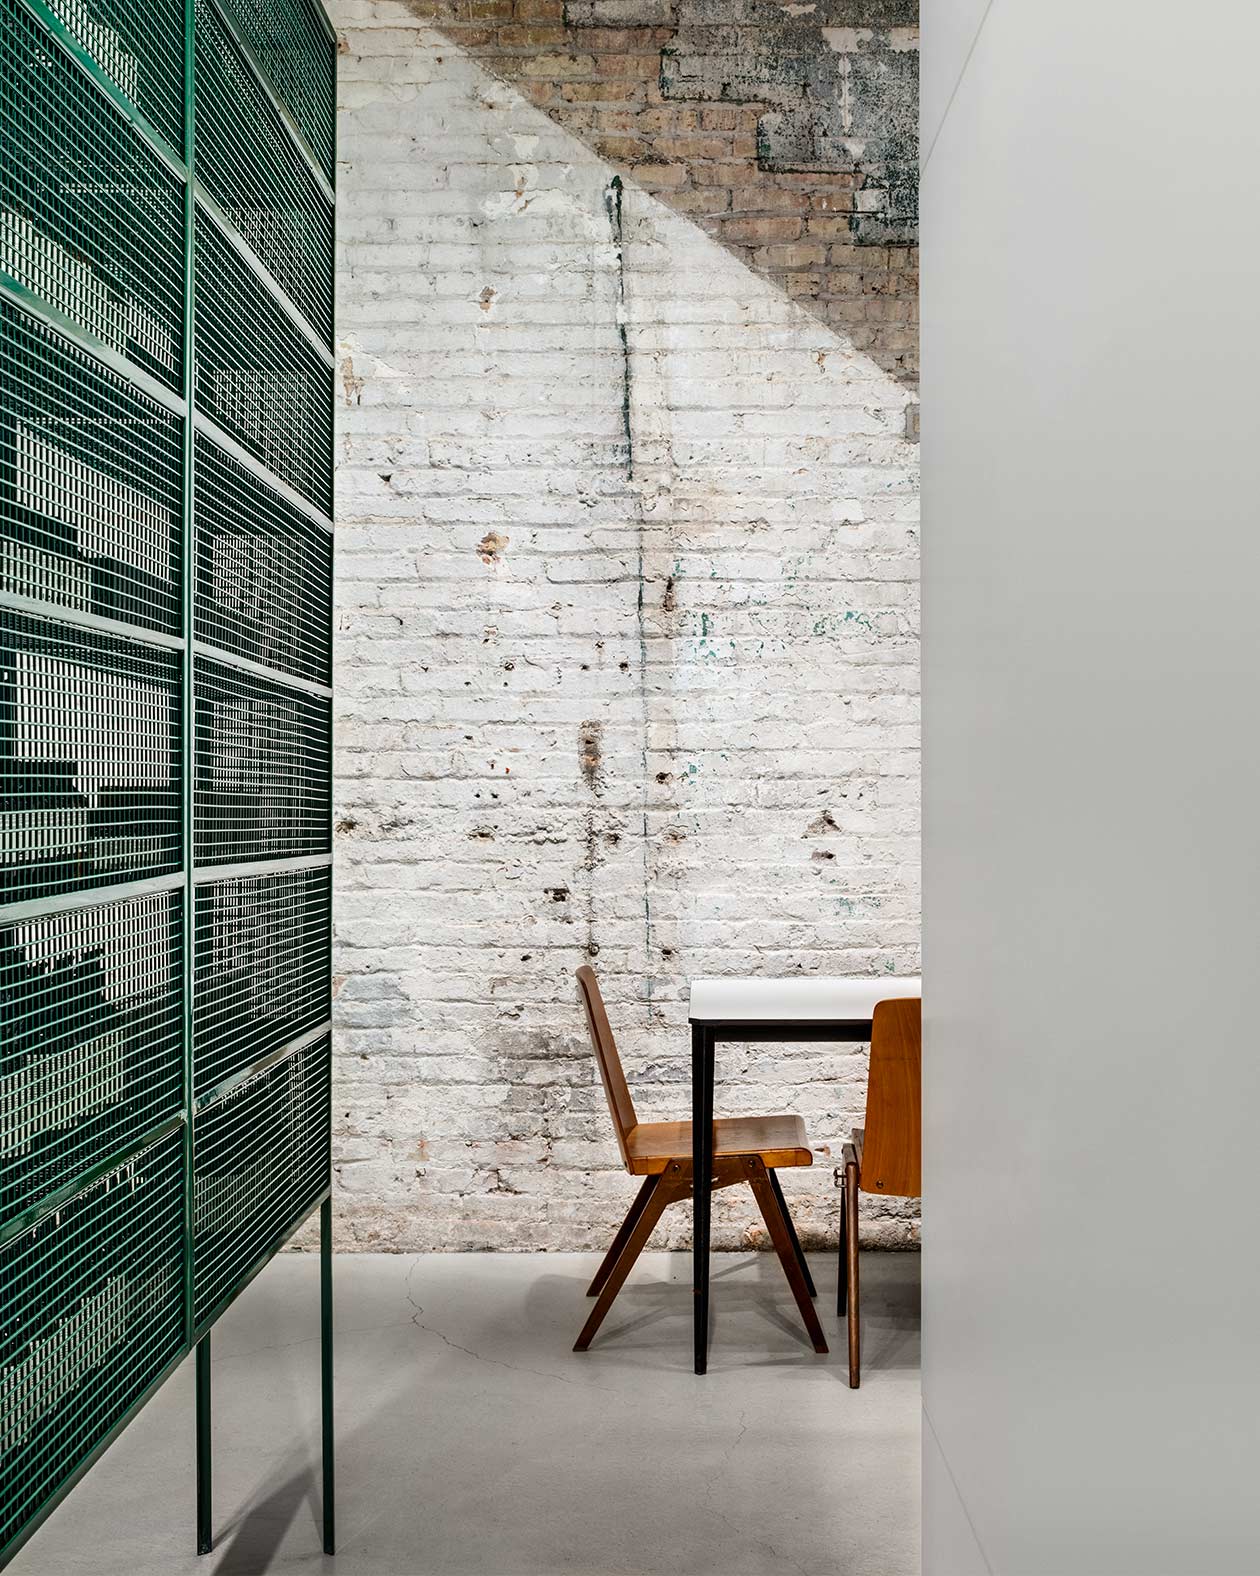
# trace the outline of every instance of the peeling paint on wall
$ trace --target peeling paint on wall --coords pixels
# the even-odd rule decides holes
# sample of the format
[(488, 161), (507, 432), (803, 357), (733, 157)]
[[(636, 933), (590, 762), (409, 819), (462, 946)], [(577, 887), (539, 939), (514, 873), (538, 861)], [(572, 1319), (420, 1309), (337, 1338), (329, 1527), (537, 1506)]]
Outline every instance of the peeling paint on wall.
[[(822, 0), (816, 4), (782, 4), (775, 0), (477, 0), (409, 0), (409, 15), (431, 25), (621, 171), (707, 232), (911, 387), (917, 379), (917, 0)], [(540, 199), (522, 186), (495, 199), (517, 207)]]
[[(687, 979), (710, 973), (911, 972), (917, 967), (916, 452), (904, 434), (910, 394), (846, 336), (787, 300), (779, 281), (618, 169), (394, 0), (336, 0), (343, 34), (341, 355), (354, 377), (342, 390), (338, 516), (338, 695), (337, 1116), (339, 1226), (348, 1247), (435, 1248), (605, 1247), (630, 1196), (573, 992), (572, 969), (594, 958), (644, 1120), (688, 1114)], [(800, 1109), (817, 1144), (834, 1144), (860, 1114), (866, 1068), (860, 1047), (727, 1047), (719, 1073), (724, 1111)], [(823, 1166), (785, 1180), (806, 1239), (832, 1241), (837, 1197)], [(864, 1227), (871, 1239), (904, 1244), (918, 1229), (915, 1204), (877, 1200)], [(739, 1200), (722, 1195), (714, 1240), (738, 1247), (761, 1229)], [(683, 1211), (662, 1240), (682, 1245), (691, 1227)], [(822, 5), (819, 25), (852, 25)]]

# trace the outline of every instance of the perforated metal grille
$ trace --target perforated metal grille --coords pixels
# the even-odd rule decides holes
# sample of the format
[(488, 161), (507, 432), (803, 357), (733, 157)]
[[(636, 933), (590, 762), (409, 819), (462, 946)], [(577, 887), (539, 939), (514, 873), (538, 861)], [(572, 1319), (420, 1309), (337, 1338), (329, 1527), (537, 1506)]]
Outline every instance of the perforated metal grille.
[(327, 514), (332, 508), (332, 372), (211, 221), (202, 217), (197, 224), (197, 403), (211, 418), (276, 475)]
[(198, 1323), (212, 1313), (284, 1231), (305, 1213), (328, 1184), (330, 1170), (329, 1041), (326, 1037), (241, 1085), (197, 1117), (195, 1133), (195, 1317)]
[(292, 857), (329, 851), (330, 777), (329, 742), (330, 715), (328, 702), (211, 662), (199, 663), (196, 703), (196, 779), (195, 844), (197, 863), (203, 866), (270, 857)]
[(169, 411), (20, 310), (0, 301), (0, 590), (160, 630), (178, 633), (181, 482), (180, 422)]
[(196, 963), (194, 1030), (196, 1095), (200, 1097), (276, 1049), (328, 1020), (330, 1005), (330, 918), (331, 872), (327, 867), (220, 881), (197, 887), (195, 903)]
[(164, 651), (146, 650), (112, 638), (0, 611), (0, 902), (28, 899), (74, 889), (158, 875), (176, 867), (180, 849), (178, 793), (178, 671), (175, 659)]
[(179, 1108), (181, 1094), (180, 893), (162, 892), (108, 905), (64, 911), (0, 927), (0, 1225), (56, 1187), (138, 1141)]
[(244, 239), (326, 344), (331, 341), (333, 301), (333, 212), (309, 166), (220, 19), (212, 0), (197, 0), (197, 175)]
[(178, 1129), (62, 1208), (58, 1214), (0, 1248), (0, 1548), (58, 1487), (178, 1353), (182, 1342), (182, 1142)]
[(48, 5), (93, 60), (177, 151), (182, 149), (184, 118), (183, 93), (183, 0), (45, 0)]
[(332, 178), (336, 103), (336, 42), (317, 14), (319, 0), (226, 0), (226, 8), (234, 17), (241, 32), (321, 164), (327, 177)]
[(195, 468), (197, 539), (196, 634), (200, 640), (278, 670), (327, 685), (331, 677), (331, 534), (265, 485), (203, 435), (197, 434)]
[(183, 265), (182, 186), (18, 0), (0, 0), (0, 78), (4, 93), (4, 138), (0, 150), (0, 269), (101, 340), (174, 387), (178, 384), (181, 349)]

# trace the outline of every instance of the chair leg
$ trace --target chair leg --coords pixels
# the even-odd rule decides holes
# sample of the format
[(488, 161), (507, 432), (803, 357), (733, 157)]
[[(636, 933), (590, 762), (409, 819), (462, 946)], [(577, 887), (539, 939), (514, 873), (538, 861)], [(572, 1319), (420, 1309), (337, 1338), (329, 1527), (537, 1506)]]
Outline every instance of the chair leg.
[(602, 1288), (622, 1251), (634, 1227), (661, 1180), (660, 1175), (650, 1175), (644, 1178), (642, 1186), (632, 1203), (608, 1251), (586, 1293), (588, 1297), (596, 1296)]
[(858, 1388), (860, 1384), (860, 1305), (859, 1282), (859, 1228), (858, 1221), (859, 1181), (857, 1164), (851, 1161), (845, 1167), (845, 1192), (846, 1240), (845, 1275), (847, 1286), (847, 1307), (849, 1382), (851, 1388)]
[(841, 1205), (838, 1248), (837, 1292), (837, 1318), (845, 1318), (847, 1306), (847, 1279), (848, 1275), (847, 1258), (847, 1190), (842, 1181), (840, 1201)]
[[(573, 1351), (586, 1351), (597, 1332), (628, 1274), (650, 1236), (666, 1206), (683, 1195), (675, 1186), (660, 1184), (652, 1191), (632, 1229), (621, 1252), (608, 1274), (595, 1304), (574, 1346)], [(688, 1177), (686, 1192), (690, 1194), (690, 1182)]]
[(829, 1349), (793, 1246), (788, 1224), (780, 1208), (766, 1168), (760, 1159), (750, 1157), (746, 1163), (748, 1178), (815, 1351), (824, 1355)]
[(792, 1218), (786, 1202), (776, 1170), (768, 1167), (767, 1172), (777, 1203), (785, 1221), (794, 1252), (811, 1298), (817, 1298), (817, 1291)]

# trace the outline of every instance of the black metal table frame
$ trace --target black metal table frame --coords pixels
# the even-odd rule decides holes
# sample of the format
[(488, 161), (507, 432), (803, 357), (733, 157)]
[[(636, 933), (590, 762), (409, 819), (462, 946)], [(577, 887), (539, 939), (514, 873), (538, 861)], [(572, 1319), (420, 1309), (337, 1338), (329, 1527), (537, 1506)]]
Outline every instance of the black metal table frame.
[(693, 1240), (694, 1338), (694, 1366), (697, 1376), (707, 1372), (710, 1307), (709, 1292), (711, 1193), (709, 1184), (713, 1160), (714, 1082), (716, 1044), (720, 1042), (864, 1042), (870, 1039), (872, 1019), (868, 1017), (834, 1020), (692, 1019), (692, 1107), (694, 1236)]

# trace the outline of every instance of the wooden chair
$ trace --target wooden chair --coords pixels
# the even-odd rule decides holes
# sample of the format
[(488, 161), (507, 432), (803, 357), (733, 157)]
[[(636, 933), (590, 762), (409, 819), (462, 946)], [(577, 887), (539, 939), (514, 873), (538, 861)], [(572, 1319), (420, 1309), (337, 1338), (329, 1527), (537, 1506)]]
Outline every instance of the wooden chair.
[[(639, 1123), (594, 972), (588, 965), (577, 969), (578, 990), (604, 1086), (623, 1163), (628, 1173), (645, 1179), (586, 1295), (598, 1298), (573, 1348), (586, 1351), (666, 1206), (692, 1196), (692, 1143), (690, 1122)], [(750, 1184), (816, 1353), (829, 1350), (812, 1300), (817, 1294), (776, 1175), (776, 1168), (812, 1165), (812, 1157), (802, 1120), (796, 1115), (720, 1119), (714, 1122), (714, 1165), (710, 1186), (715, 1190), (742, 1182)]]
[(853, 1130), (851, 1142), (844, 1145), (838, 1288), (838, 1314), (848, 1319), (849, 1386), (856, 1388), (860, 1385), (860, 1323), (858, 1206), (860, 1190), (883, 1196), (921, 1196), (921, 1000), (913, 998), (887, 1000), (877, 1004), (873, 1013), (865, 1125)]

